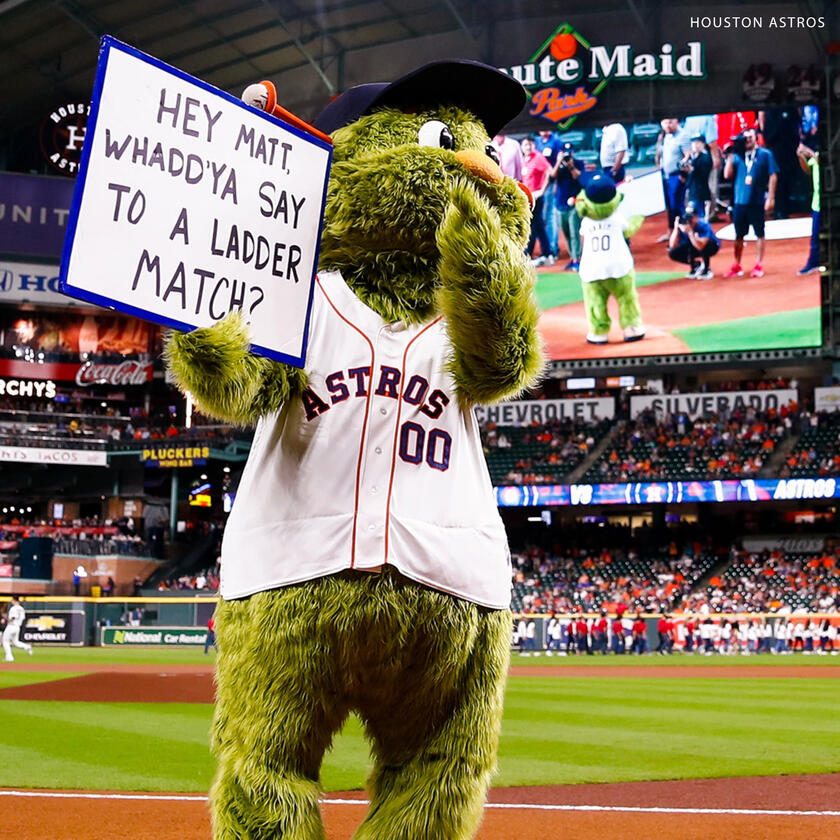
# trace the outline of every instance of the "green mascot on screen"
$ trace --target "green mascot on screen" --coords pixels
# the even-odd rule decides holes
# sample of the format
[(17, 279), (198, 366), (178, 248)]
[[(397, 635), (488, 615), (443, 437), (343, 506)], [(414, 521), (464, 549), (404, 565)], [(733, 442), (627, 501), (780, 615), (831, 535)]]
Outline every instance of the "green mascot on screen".
[(624, 342), (640, 341), (646, 335), (635, 281), (634, 261), (626, 240), (638, 231), (645, 219), (641, 216), (626, 217), (618, 210), (624, 195), (617, 192), (615, 183), (609, 175), (598, 173), (587, 181), (583, 192), (577, 196), (575, 207), (582, 220), (581, 224), (582, 252), (579, 269), (583, 291), (583, 298), (589, 329), (586, 339), (591, 344), (606, 344), (609, 340), (611, 319), (607, 309), (610, 296), (615, 297), (618, 305), (620, 325), (624, 332)]
[(490, 138), (522, 109), (526, 97), (519, 83), (490, 67), (469, 60), (431, 63), (391, 84), (361, 85), (335, 99), (314, 123), (335, 142), (305, 362), (303, 371), (250, 354), (248, 328), (237, 313), (211, 327), (169, 336), (166, 352), (171, 373), (205, 413), (238, 424), (257, 423), (254, 441), (224, 536), (217, 630), (217, 700), (211, 745), (219, 763), (210, 798), (216, 840), (321, 839), (319, 770), (325, 751), (351, 711), (360, 717), (371, 745), (370, 806), (356, 840), (461, 840), (475, 835), (495, 764), (510, 641), (510, 558), (483, 455), (473, 406), (512, 397), (537, 381), (543, 366), (532, 274), (523, 256), (531, 219), (526, 191), (501, 172)]

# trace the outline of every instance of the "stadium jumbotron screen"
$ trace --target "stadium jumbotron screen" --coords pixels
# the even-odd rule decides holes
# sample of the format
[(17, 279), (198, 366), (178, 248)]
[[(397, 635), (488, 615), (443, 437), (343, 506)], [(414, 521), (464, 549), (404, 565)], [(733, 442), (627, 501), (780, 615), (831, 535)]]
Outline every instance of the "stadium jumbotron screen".
[[(583, 128), (536, 137), (536, 148), (549, 158), (545, 144), (572, 144), (556, 155), (570, 155), (581, 183), (607, 168), (622, 145), (626, 148), (616, 180), (625, 196), (619, 209), (624, 216), (643, 214), (645, 223), (630, 241), (645, 337), (629, 343), (626, 339), (614, 296), (609, 299), (610, 327), (597, 335), (584, 303), (583, 281), (574, 264), (601, 242), (574, 241), (578, 236), (568, 212), (575, 184), (552, 182), (542, 203), (549, 246), (558, 253), (541, 257), (542, 244), (531, 250), (538, 277), (536, 291), (542, 311), (540, 325), (551, 360), (567, 360), (648, 355), (691, 354), (821, 346), (822, 341), (819, 257), (812, 245), (812, 213), (819, 210), (819, 172), (816, 164), (818, 113), (816, 106), (792, 106), (692, 116), (677, 113), (653, 123), (614, 123), (598, 128)], [(592, 333), (607, 341), (591, 344)]]

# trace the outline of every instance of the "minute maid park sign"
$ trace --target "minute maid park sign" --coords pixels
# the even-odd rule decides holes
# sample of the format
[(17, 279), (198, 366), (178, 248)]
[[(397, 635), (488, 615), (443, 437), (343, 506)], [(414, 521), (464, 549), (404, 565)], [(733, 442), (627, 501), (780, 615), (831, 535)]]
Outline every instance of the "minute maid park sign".
[(557, 28), (525, 64), (500, 69), (517, 79), (528, 91), (531, 98), (530, 114), (557, 124), (560, 129), (568, 128), (580, 114), (590, 110), (597, 104), (599, 95), (610, 81), (681, 80), (698, 80), (706, 77), (703, 44), (698, 41), (688, 42), (683, 50), (677, 51), (671, 43), (663, 43), (658, 53), (637, 53), (630, 44), (610, 46), (591, 44), (569, 24), (565, 23)]

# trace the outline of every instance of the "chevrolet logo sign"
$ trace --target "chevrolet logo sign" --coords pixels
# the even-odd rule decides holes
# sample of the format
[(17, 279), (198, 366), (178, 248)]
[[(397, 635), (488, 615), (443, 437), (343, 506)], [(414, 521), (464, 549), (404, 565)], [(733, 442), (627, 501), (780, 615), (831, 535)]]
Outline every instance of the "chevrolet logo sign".
[(43, 632), (54, 629), (65, 627), (65, 620), (48, 615), (44, 615), (36, 618), (32, 618), (27, 621), (27, 628), (36, 629)]

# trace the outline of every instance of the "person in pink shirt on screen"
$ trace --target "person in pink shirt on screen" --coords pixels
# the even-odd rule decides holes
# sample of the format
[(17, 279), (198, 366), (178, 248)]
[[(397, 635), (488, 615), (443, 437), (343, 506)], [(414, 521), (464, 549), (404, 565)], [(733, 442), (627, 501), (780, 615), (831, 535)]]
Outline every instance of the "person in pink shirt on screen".
[[(544, 155), (537, 153), (533, 137), (528, 136), (521, 141), (522, 159), (522, 181), (532, 194), (535, 202), (531, 220), (531, 232), (526, 251), (531, 258), (532, 265), (537, 266), (554, 263), (543, 217), (543, 207), (546, 189), (550, 186), (550, 176), (552, 169)], [(534, 258), (534, 244), (539, 241), (541, 256)]]

